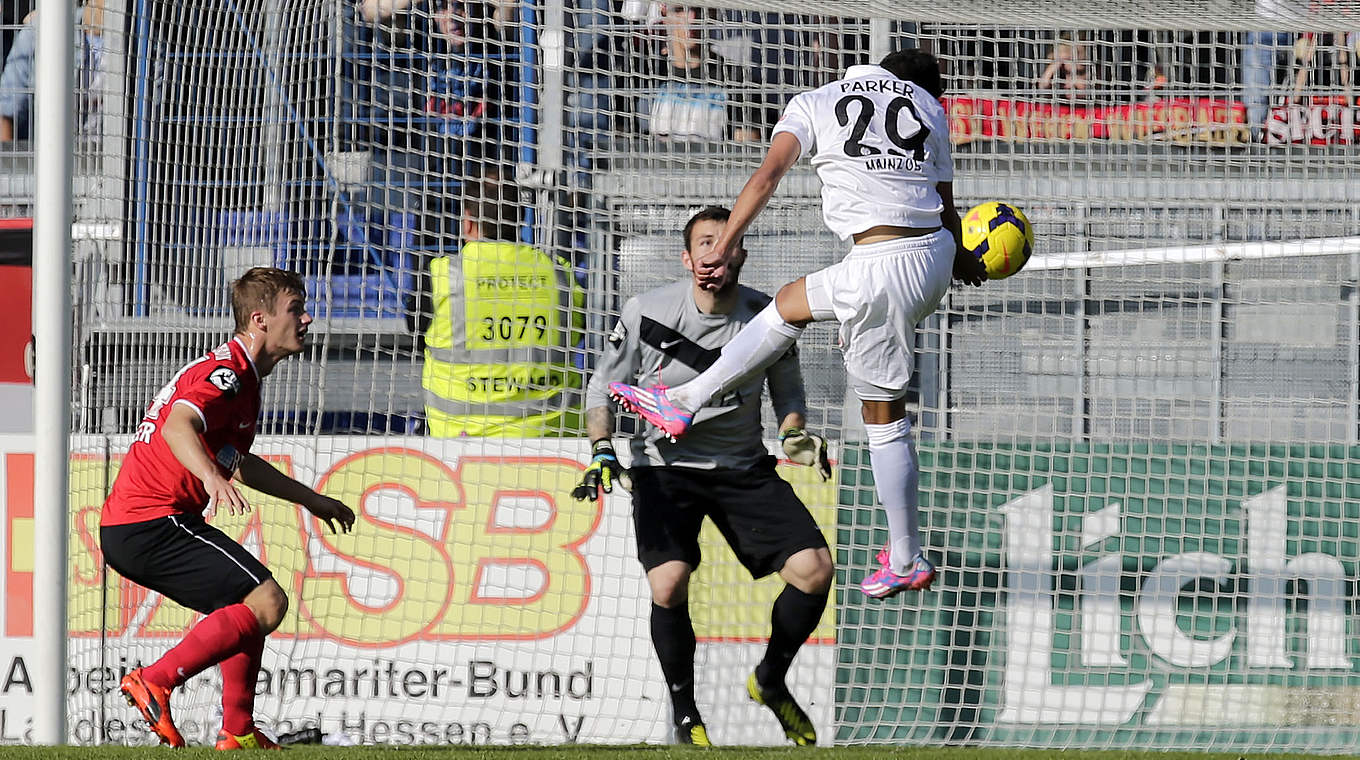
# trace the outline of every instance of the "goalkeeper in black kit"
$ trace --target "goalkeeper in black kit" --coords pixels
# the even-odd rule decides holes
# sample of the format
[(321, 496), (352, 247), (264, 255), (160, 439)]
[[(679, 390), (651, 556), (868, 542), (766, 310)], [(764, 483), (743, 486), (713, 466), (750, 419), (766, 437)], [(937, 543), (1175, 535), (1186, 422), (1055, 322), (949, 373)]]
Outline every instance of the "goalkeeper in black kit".
[(711, 742), (694, 698), (695, 635), (688, 608), (688, 580), (701, 561), (698, 537), (703, 517), (709, 516), (754, 579), (777, 571), (787, 584), (773, 605), (768, 648), (746, 684), (749, 696), (772, 711), (787, 736), (799, 745), (816, 744), (815, 728), (784, 682), (797, 651), (816, 628), (827, 602), (834, 569), (827, 543), (809, 511), (777, 472), (763, 442), (761, 419), (762, 387), (768, 383), (784, 452), (793, 461), (818, 468), (824, 480), (831, 476), (824, 439), (804, 431), (805, 397), (796, 348), (725, 396), (716, 398), (697, 413), (692, 430), (675, 442), (653, 428), (630, 440), (633, 468), (622, 468), (610, 440), (615, 427), (608, 383), (684, 383), (714, 362), (724, 344), (770, 301), (770, 296), (738, 284), (739, 265), (726, 268), (720, 278), (700, 277), (693, 265), (718, 238), (728, 220), (729, 210), (711, 206), (696, 213), (685, 226), (682, 261), (693, 277), (634, 296), (625, 304), (587, 391), (587, 431), (593, 443), (593, 458), (573, 496), (594, 499), (617, 483), (631, 490), (639, 558), (646, 572), (652, 598), (651, 635), (671, 697), (677, 742), (708, 746)]

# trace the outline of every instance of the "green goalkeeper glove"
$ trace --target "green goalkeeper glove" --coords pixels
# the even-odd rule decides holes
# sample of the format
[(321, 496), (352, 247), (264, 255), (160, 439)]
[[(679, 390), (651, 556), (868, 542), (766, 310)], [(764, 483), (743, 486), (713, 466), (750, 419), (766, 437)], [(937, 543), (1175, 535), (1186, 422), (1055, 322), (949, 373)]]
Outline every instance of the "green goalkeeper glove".
[(611, 442), (606, 438), (594, 443), (592, 448), (593, 456), (591, 462), (587, 467), (580, 482), (572, 491), (572, 496), (578, 500), (598, 500), (600, 488), (606, 493), (611, 493), (615, 480), (626, 490), (631, 490), (632, 482), (627, 470), (618, 462), (616, 454)]
[(828, 457), (826, 440), (801, 428), (791, 428), (782, 432), (780, 436), (781, 446), (788, 459), (798, 464), (814, 467), (824, 481), (830, 479), (832, 472)]

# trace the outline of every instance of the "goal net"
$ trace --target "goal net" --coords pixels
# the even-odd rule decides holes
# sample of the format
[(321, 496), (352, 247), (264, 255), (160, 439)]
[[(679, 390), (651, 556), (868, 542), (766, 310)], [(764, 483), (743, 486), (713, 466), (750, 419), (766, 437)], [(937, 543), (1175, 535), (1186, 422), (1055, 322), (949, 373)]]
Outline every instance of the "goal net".
[[(147, 403), (182, 365), (230, 337), (228, 283), (252, 265), (285, 266), (304, 275), (313, 316), (309, 348), (267, 377), (256, 453), (361, 514), (353, 535), (333, 536), (300, 508), (250, 491), (253, 513), (212, 522), (259, 556), (292, 599), (287, 618), (266, 646), (255, 712), (271, 731), (313, 726), (346, 742), (482, 744), (669, 741), (670, 702), (649, 637), (650, 593), (636, 554), (628, 494), (579, 503), (569, 495), (591, 455), (578, 418), (584, 385), (626, 298), (683, 277), (681, 228), (697, 207), (730, 204), (755, 166), (787, 98), (903, 46), (933, 50), (944, 69), (961, 207), (999, 198), (1021, 206), (1037, 227), (1036, 257), (1015, 278), (954, 290), (919, 330), (911, 410), (920, 454), (923, 539), (943, 573), (932, 592), (871, 603), (855, 588), (885, 537), (856, 402), (847, 396), (834, 325), (813, 325), (799, 343), (812, 429), (831, 438), (839, 473), (830, 484), (787, 462), (780, 467), (826, 532), (838, 566), (833, 602), (788, 678), (825, 742), (1347, 752), (1360, 736), (1352, 596), (1360, 569), (1355, 474), (1360, 464), (1360, 262), (1354, 1), (1048, 3), (1002, 12), (984, 3), (739, 3), (721, 7), (599, 2), (107, 0), (82, 28), (75, 261), (70, 726), (75, 743), (147, 743), (115, 688), (123, 670), (158, 658), (198, 617), (104, 568), (98, 548), (98, 512)], [(753, 582), (709, 525), (692, 589), (698, 702), (717, 744), (781, 743), (775, 717), (746, 698), (744, 681), (763, 653), (778, 578)], [(841, 258), (845, 247), (822, 226), (817, 178), (800, 161), (750, 233), (744, 283), (767, 291)], [(444, 353), (426, 322), (451, 318), (481, 347), (524, 348), (523, 314), (542, 314), (551, 366), (514, 373), (515, 354), (442, 386), (432, 378)], [(487, 283), (559, 273), (550, 311), (530, 288), (477, 301), (464, 278), (489, 229), (538, 253), (486, 271)], [(212, 743), (221, 679), (210, 669), (174, 694), (175, 713), (190, 743)], [(489, 181), (512, 187), (513, 218), (465, 217)], [(495, 436), (476, 428), (542, 408), (576, 410)], [(21, 561), (10, 562), (7, 599), (41, 599)], [(4, 457), (8, 494), (21, 492), (25, 456), (19, 442)], [(32, 636), (18, 602), (4, 610), (5, 637)], [(3, 531), (17, 537), (30, 517), (11, 495)], [(438, 435), (440, 414), (472, 420), (472, 435)]]

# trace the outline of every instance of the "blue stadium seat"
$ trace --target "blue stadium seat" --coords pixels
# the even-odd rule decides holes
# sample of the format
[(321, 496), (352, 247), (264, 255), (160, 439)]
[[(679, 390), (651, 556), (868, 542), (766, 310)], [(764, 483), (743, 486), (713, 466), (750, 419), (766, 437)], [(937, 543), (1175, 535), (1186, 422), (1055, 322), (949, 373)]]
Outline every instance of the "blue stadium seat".
[[(224, 252), (223, 264), (229, 270), (236, 264), (285, 266), (288, 259), (288, 243), (290, 236), (290, 221), (286, 213), (255, 210), (232, 210), (219, 213), (218, 219), (218, 245)], [(240, 271), (226, 271), (230, 279), (240, 275)]]
[(337, 318), (403, 318), (402, 297), (413, 287), (413, 251), (416, 235), (416, 215), (408, 212), (374, 212), (366, 214), (354, 209), (339, 211), (336, 216), (337, 247), (331, 269), (329, 303), (317, 298), (318, 316)]
[(271, 264), (301, 272), (309, 295), (309, 307), (316, 318), (402, 319), (402, 298), (413, 286), (414, 247), (416, 240), (416, 214), (378, 211), (370, 213), (346, 208), (335, 215), (333, 229), (328, 222), (294, 225), (283, 212), (231, 211), (220, 215), (220, 244), (227, 267)]

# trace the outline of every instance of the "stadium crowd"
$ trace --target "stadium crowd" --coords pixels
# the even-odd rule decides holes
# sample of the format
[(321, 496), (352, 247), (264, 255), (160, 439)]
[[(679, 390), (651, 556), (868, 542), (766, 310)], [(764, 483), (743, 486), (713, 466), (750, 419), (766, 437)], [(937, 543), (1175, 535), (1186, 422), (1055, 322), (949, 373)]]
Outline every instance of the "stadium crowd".
[[(593, 264), (585, 260), (600, 201), (592, 186), (621, 157), (761, 149), (793, 94), (825, 83), (869, 56), (870, 28), (865, 20), (624, 0), (572, 0), (563, 5), (562, 87), (551, 94), (543, 86), (544, 3), (521, 0), (341, 0), (336, 64), (303, 83), (316, 122), (298, 126), (328, 146), (325, 156), (299, 154), (288, 169), (299, 182), (341, 182), (344, 195), (335, 211), (333, 191), (312, 193), (288, 237), (270, 238), (290, 223), (277, 213), (228, 211), (202, 225), (210, 245), (235, 246), (249, 240), (282, 248), (331, 236), (341, 238), (327, 263), (335, 293), (361, 291), (372, 274), (372, 251), (403, 275), (382, 289), (401, 292), (379, 307), (357, 295), (347, 316), (399, 317), (406, 291), (441, 258), (458, 253), (467, 240), (459, 222), (469, 187), (483, 182), (530, 188), (565, 187), (543, 254), (567, 258), (583, 286)], [(1040, 29), (931, 24), (900, 20), (887, 25), (894, 46), (930, 49), (943, 61), (946, 96), (958, 116), (951, 135), (958, 144), (982, 137), (1051, 139), (1055, 123), (1066, 118), (1071, 140), (1091, 135), (1097, 111), (1130, 110), (1179, 98), (1181, 110), (1203, 109), (1193, 98), (1229, 104), (1237, 113), (1207, 118), (1249, 123), (1222, 143), (1264, 139), (1271, 108), (1290, 98), (1351, 90), (1358, 33), (1333, 33)], [(89, 148), (104, 126), (99, 113), (114, 86), (127, 87), (121, 98), (157, 94), (160, 81), (144, 87), (108, 69), (124, 58), (137, 28), (120, 15), (103, 13), (103, 0), (84, 0), (75, 37), (80, 137)], [(30, 159), (37, 14), (32, 0), (5, 0), (0, 26), (0, 154), (19, 161)], [(565, 177), (523, 181), (543, 135), (535, 135), (547, 104), (559, 104)], [(150, 248), (169, 265), (177, 244), (175, 224), (148, 224)], [(32, 186), (14, 180), (22, 169), (0, 177), (0, 205), (24, 211), (26, 199), (5, 196)], [(204, 209), (176, 209), (173, 192), (149, 200), (171, 222)], [(235, 180), (229, 167), (215, 166), (201, 180), (226, 186)], [(152, 48), (153, 70), (178, 65), (173, 51)], [(168, 286), (149, 295), (158, 305), (185, 302)], [(192, 122), (194, 102), (155, 116)], [(236, 208), (233, 198), (204, 197), (205, 209)], [(1134, 143), (1145, 136), (1129, 118), (1120, 139)], [(586, 368), (583, 347), (570, 342), (575, 370)], [(1016, 132), (1021, 107), (1039, 116)], [(178, 175), (174, 156), (166, 156), (164, 180)], [(191, 145), (198, 134), (187, 126), (174, 138)], [(233, 64), (208, 62), (204, 79)], [(152, 10), (171, 18), (170, 3), (151, 3)], [(975, 126), (986, 107), (994, 123)], [(189, 43), (168, 35), (164, 48)]]
[[(591, 150), (612, 135), (640, 135), (706, 141), (761, 142), (791, 94), (821, 84), (868, 53), (868, 29), (854, 20), (620, 0), (578, 0), (566, 4), (567, 136), (583, 167), (591, 166)], [(1246, 102), (1254, 128), (1264, 123), (1272, 91), (1298, 98), (1307, 90), (1351, 95), (1359, 32), (1295, 33), (1283, 30), (1238, 33), (1220, 32), (939, 27), (896, 21), (895, 35), (909, 46), (927, 47), (949, 63), (945, 74), (949, 92), (1001, 91), (1014, 98), (1061, 98), (1090, 105), (1142, 101), (1176, 93), (1205, 95)], [(513, 90), (534, 63), (519, 55), (542, 5), (514, 0), (359, 0), (348, 5), (341, 91), (355, 143), (393, 150), (387, 165), (403, 168), (403, 148), (439, 148), (453, 174), (467, 173), (463, 162), (492, 167), (517, 161), (502, 148), (519, 94)], [(24, 148), (30, 138), (37, 15), (32, 0), (5, 0), (0, 18), (0, 151)], [(117, 28), (118, 20), (104, 18), (101, 0), (88, 0), (80, 17), (76, 65), (86, 113), (97, 104), (103, 28)]]

